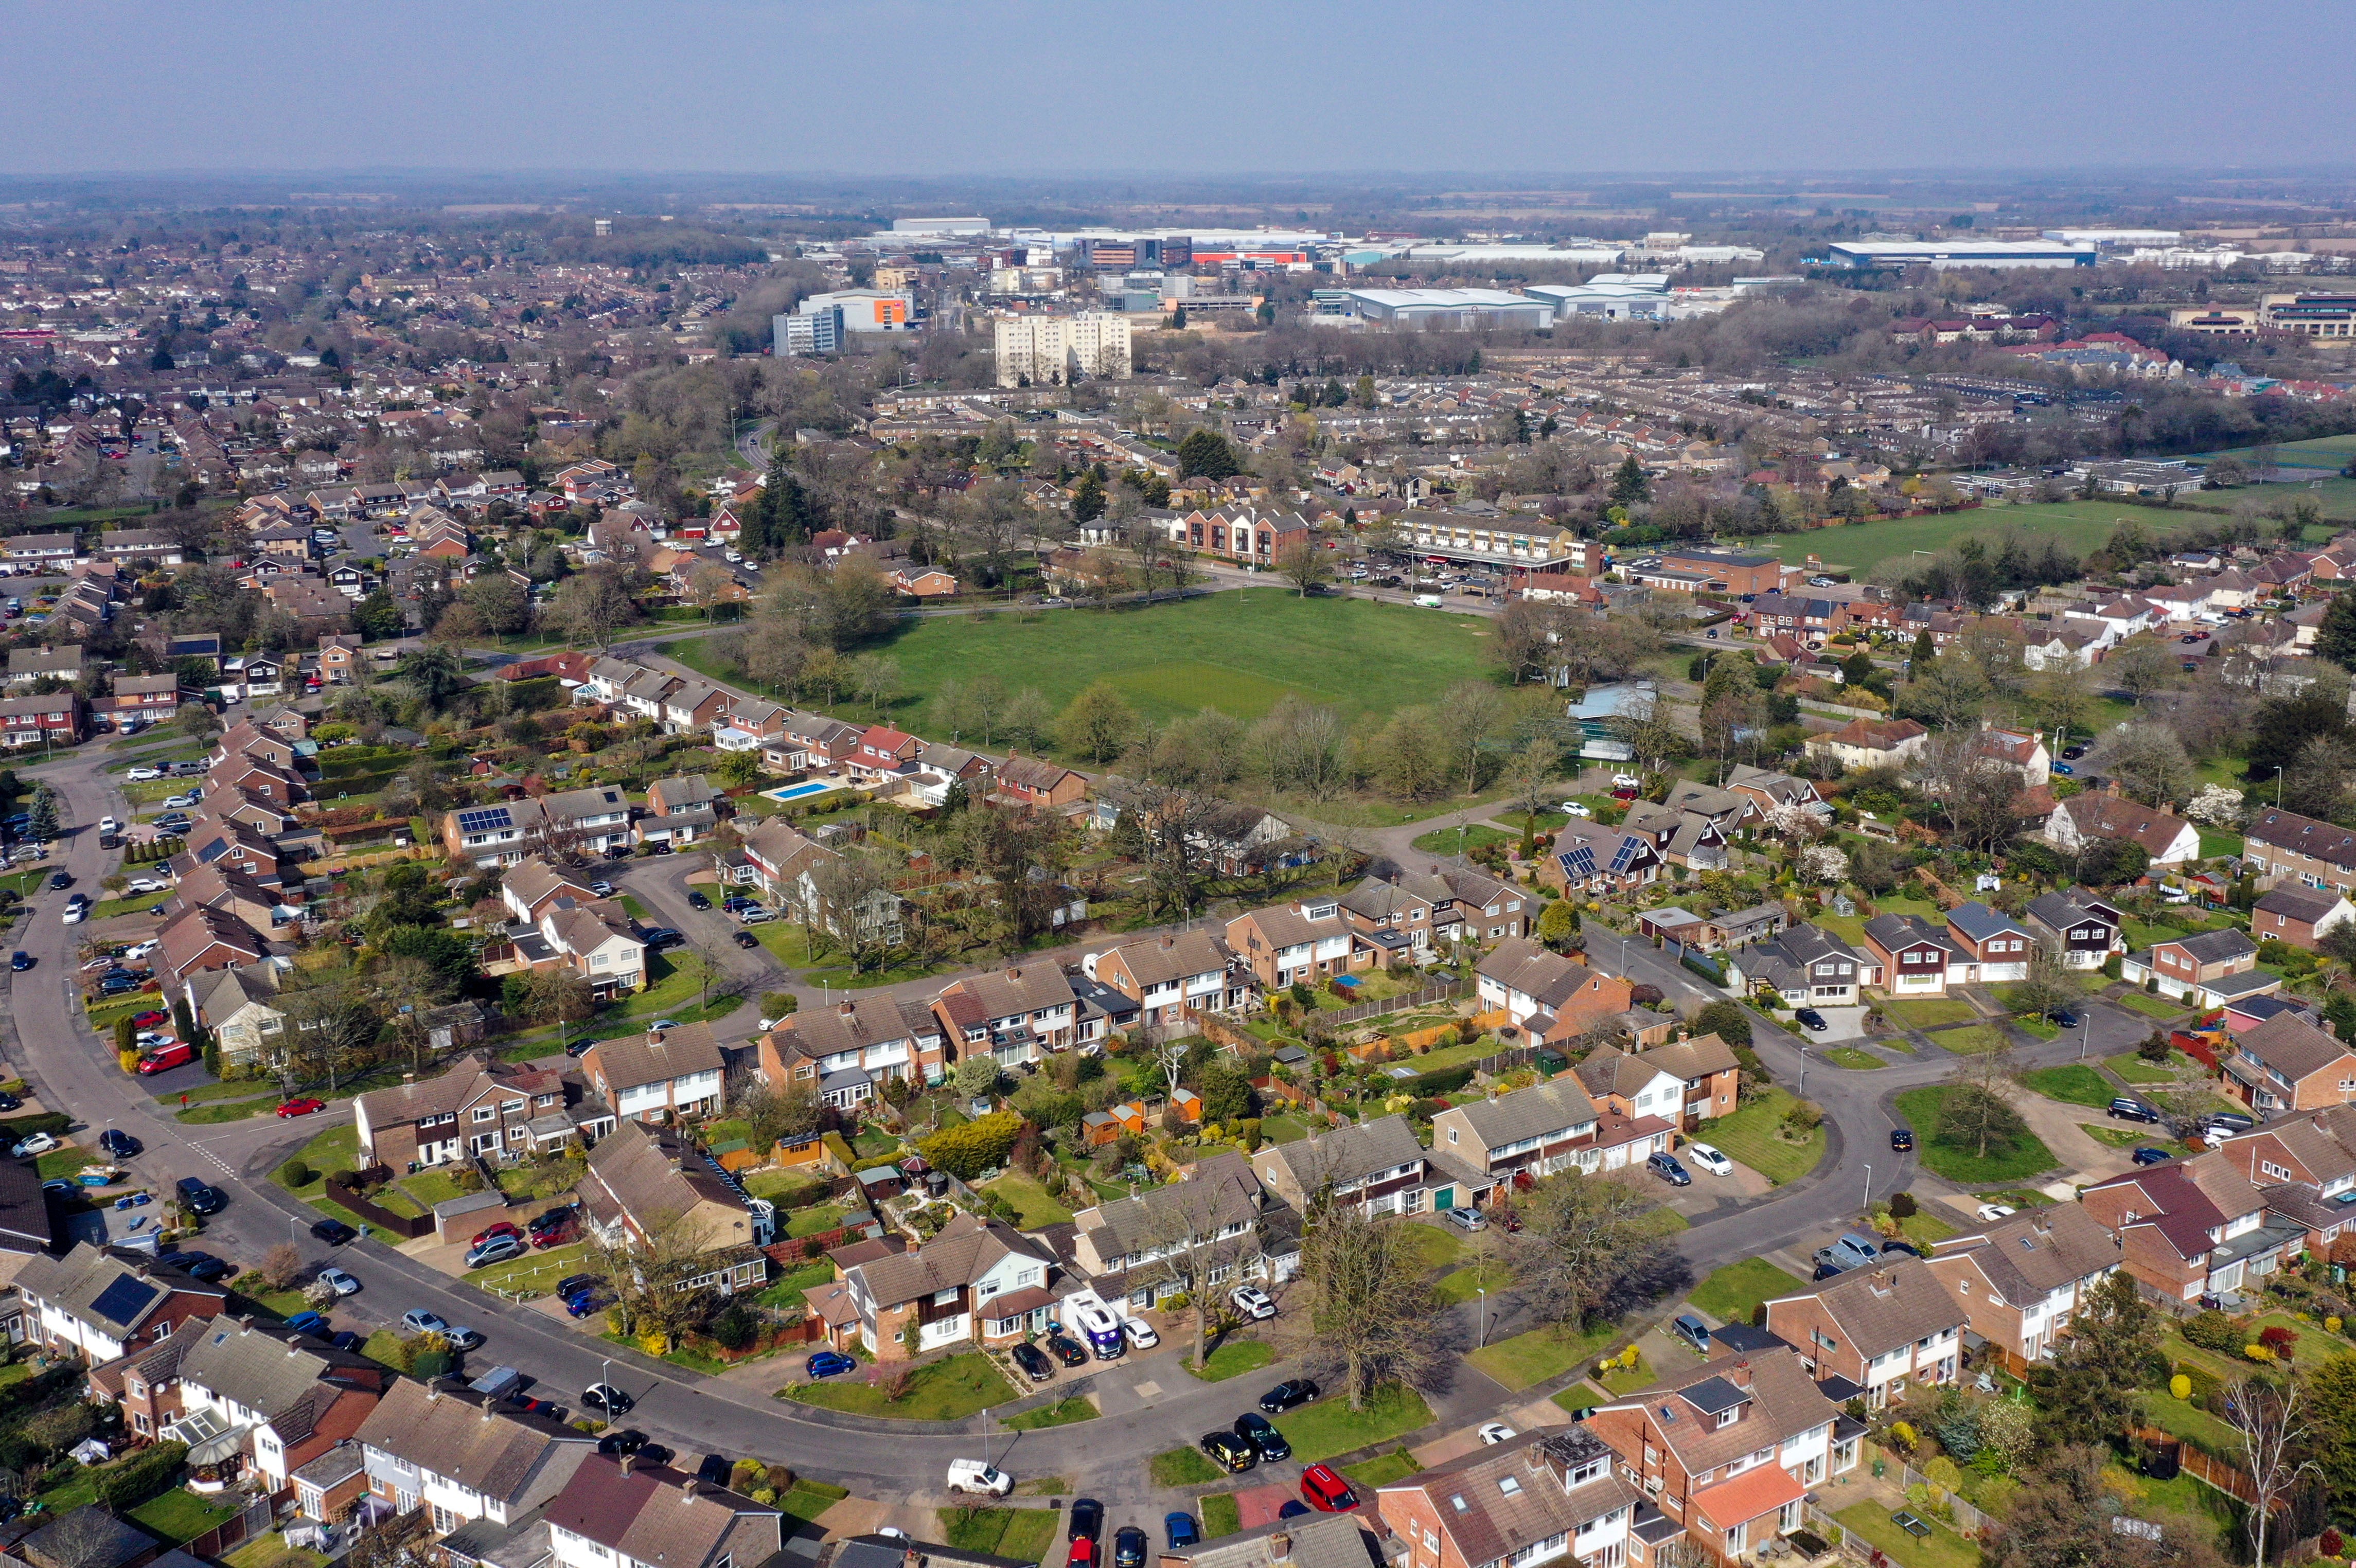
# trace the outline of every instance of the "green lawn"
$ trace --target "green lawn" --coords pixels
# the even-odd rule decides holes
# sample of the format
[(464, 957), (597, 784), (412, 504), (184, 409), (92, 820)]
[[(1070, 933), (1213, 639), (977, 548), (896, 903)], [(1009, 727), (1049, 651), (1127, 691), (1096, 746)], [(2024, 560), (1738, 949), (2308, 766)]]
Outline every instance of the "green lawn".
[(1453, 1271), (1440, 1279), (1434, 1287), (1438, 1298), (1448, 1305), (1459, 1305), (1472, 1300), (1484, 1286), (1493, 1299), (1513, 1282), (1513, 1271), (1503, 1260), (1488, 1259)]
[(1623, 1398), (1635, 1391), (1648, 1387), (1657, 1380), (1657, 1375), (1641, 1354), (1633, 1368), (1614, 1366), (1603, 1374), (1601, 1381), (1608, 1393), (1614, 1398)]
[(1205, 1494), (1198, 1499), (1203, 1534), (1207, 1541), (1237, 1533), (1241, 1530), (1239, 1507), (1233, 1493)]
[(1278, 1418), (1275, 1424), (1294, 1448), (1297, 1460), (1308, 1464), (1398, 1437), (1429, 1424), (1432, 1415), (1422, 1397), (1410, 1389), (1394, 1384), (1376, 1389), (1361, 1410), (1352, 1411), (1344, 1398), (1332, 1396)]
[(776, 1499), (781, 1511), (798, 1520), (813, 1522), (848, 1495), (847, 1489), (826, 1483), (798, 1477), (793, 1487)]
[[(1463, 829), (1461, 839), (1462, 849), (1467, 853), (1494, 844), (1517, 843), (1521, 836), (1517, 833), (1508, 833), (1479, 824), (1471, 824)], [(1412, 848), (1421, 852), (1451, 855), (1459, 851), (1460, 837), (1457, 826), (1451, 824), (1419, 836), (1412, 841)]]
[(1003, 1424), (1009, 1430), (1034, 1430), (1080, 1423), (1097, 1418), (1100, 1413), (1085, 1396), (1074, 1395), (1053, 1404), (1044, 1406), (1009, 1417)]
[(1731, 1115), (1704, 1125), (1700, 1136), (1732, 1158), (1749, 1166), (1778, 1186), (1794, 1179), (1814, 1169), (1824, 1153), (1826, 1135), (1821, 1125), (1812, 1130), (1803, 1141), (1793, 1141), (1778, 1135), (1783, 1117), (1795, 1102), (1794, 1095), (1772, 1085), (1762, 1085)]
[(2136, 991), (2115, 998), (2119, 1004), (2160, 1020), (2174, 1020), (2189, 1010), (2182, 1002)]
[(2008, 1148), (1993, 1147), (1984, 1159), (1976, 1153), (1976, 1143), (1958, 1145), (1943, 1138), (1936, 1131), (1941, 1109), (1953, 1086), (1938, 1085), (1906, 1091), (1896, 1096), (1896, 1108), (1916, 1133), (1921, 1164), (1936, 1174), (1965, 1186), (2020, 1179), (2051, 1169), (2056, 1162), (2049, 1148), (2033, 1134), (2024, 1130), (2018, 1143)]
[(1979, 1016), (1970, 1004), (1961, 998), (1921, 997), (1902, 1000), (1891, 999), (1879, 1004), (1880, 1010), (1890, 1017), (1915, 1029), (1924, 1029), (1938, 1025), (1966, 1022)]
[(1978, 1568), (1982, 1557), (1978, 1547), (1933, 1520), (1929, 1537), (1916, 1537), (1891, 1521), (1892, 1509), (1880, 1501), (1855, 1503), (1833, 1515), (1840, 1523), (1902, 1568)]
[(2098, 1108), (2107, 1106), (2116, 1092), (2111, 1083), (2094, 1068), (2079, 1062), (2029, 1071), (2019, 1075), (2022, 1083), (2034, 1092), (2052, 1100)]
[(129, 1518), (175, 1545), (196, 1538), (220, 1524), (240, 1510), (240, 1502), (203, 1498), (182, 1488), (175, 1488), (130, 1510)]
[(2080, 1123), (2081, 1129), (2098, 1142), (2113, 1147), (2134, 1147), (2156, 1141), (2163, 1145), (2168, 1141), (2163, 1135), (2155, 1135), (2103, 1124)]
[(1203, 1368), (1198, 1370), (1188, 1363), (1187, 1371), (1201, 1381), (1216, 1382), (1261, 1369), (1271, 1363), (1274, 1358), (1272, 1349), (1264, 1342), (1253, 1339), (1230, 1339), (1209, 1353)]
[(1018, 1228), (1023, 1231), (1033, 1231), (1047, 1225), (1069, 1222), (1073, 1217), (1070, 1211), (1049, 1197), (1033, 1178), (1021, 1171), (1012, 1171), (983, 1189), (1000, 1195), (1014, 1207), (1019, 1216)]
[(2169, 1063), (2165, 1065), (2149, 1062), (2132, 1051), (2104, 1059), (2104, 1066), (2127, 1083), (2134, 1084), (2164, 1084), (2175, 1083), (2181, 1073), (2189, 1072), (2199, 1067), (2193, 1059), (2181, 1051), (2171, 1051)]
[(2059, 1038), (2061, 1027), (2043, 1016), (2016, 1017), (2011, 1020), (2014, 1027), (2040, 1040), (2049, 1040)]
[(1753, 1257), (1714, 1269), (1690, 1294), (1687, 1299), (1692, 1307), (1723, 1321), (1750, 1323), (1753, 1308), (1765, 1300), (1804, 1290), (1804, 1282), (1761, 1258)]
[(1888, 557), (1945, 549), (1965, 538), (1976, 537), (1991, 544), (2017, 536), (2031, 549), (2056, 539), (2073, 555), (2083, 558), (2107, 539), (2119, 519), (2134, 519), (2156, 536), (2194, 517), (2107, 501), (2071, 501), (1983, 507), (1923, 517), (1876, 520), (1840, 528), (1772, 536), (1752, 542), (1792, 564), (1803, 564), (1810, 554), (1819, 555), (1832, 568), (1861, 574)]
[(1465, 1359), (1486, 1375), (1510, 1390), (1518, 1391), (1552, 1379), (1592, 1360), (1594, 1357), (1621, 1336), (1621, 1327), (1614, 1323), (1586, 1333), (1544, 1326), (1472, 1351)]
[(1218, 1480), (1222, 1473), (1204, 1453), (1194, 1446), (1183, 1446), (1164, 1451), (1154, 1456), (1150, 1464), (1150, 1474), (1157, 1486), (1176, 1487)]
[(767, 1200), (786, 1210), (806, 1207), (826, 1196), (830, 1190), (829, 1181), (813, 1176), (804, 1169), (789, 1168), (750, 1172), (743, 1179), (745, 1189), (750, 1195)]
[[(1279, 588), (1221, 592), (1174, 603), (1134, 609), (905, 619), (876, 651), (898, 661), (905, 692), (894, 712), (914, 721), (943, 683), (990, 669), (1011, 691), (1033, 687), (1058, 710), (1093, 680), (1108, 680), (1146, 718), (1164, 721), (1209, 706), (1247, 720), (1264, 716), (1288, 691), (1357, 719), (1382, 716), (1399, 705), (1432, 701), (1457, 680), (1489, 678), (1484, 619), (1353, 599), (1302, 599)], [(671, 656), (709, 674), (721, 674), (700, 639), (668, 645)], [(1380, 683), (1347, 678), (1344, 674), (1378, 662), (1386, 676)], [(1309, 685), (1304, 671), (1329, 684)]]
[(589, 1255), (586, 1243), (575, 1243), (526, 1254), (464, 1275), (465, 1281), (480, 1288), (535, 1297), (551, 1293), (558, 1280), (581, 1271)]
[(1428, 1269), (1438, 1270), (1454, 1263), (1462, 1253), (1463, 1244), (1461, 1233), (1447, 1225), (1410, 1222), (1408, 1240), (1419, 1262)]
[(1975, 1055), (1990, 1053), (2005, 1048), (2010, 1043), (1998, 1029), (1991, 1025), (1975, 1025), (1970, 1027), (1945, 1029), (1930, 1037), (1944, 1049), (1958, 1054)]
[(943, 1543), (962, 1551), (1031, 1562), (1039, 1562), (1059, 1535), (1060, 1511), (1050, 1509), (1015, 1509), (983, 1507), (949, 1507), (937, 1510)]
[(453, 1176), (445, 1170), (430, 1168), (400, 1179), (396, 1183), (429, 1212), (434, 1206), (466, 1195)]
[(1860, 1071), (1880, 1069), (1889, 1065), (1884, 1060), (1862, 1050), (1843, 1046), (1830, 1049), (1822, 1053), (1825, 1059), (1841, 1067)]
[(1358, 1464), (1344, 1467), (1343, 1473), (1361, 1488), (1371, 1490), (1402, 1480), (1419, 1472), (1422, 1467), (1407, 1450), (1401, 1448)]
[(864, 1381), (830, 1381), (791, 1386), (777, 1391), (778, 1396), (829, 1409), (888, 1419), (960, 1420), (1013, 1398), (1015, 1393), (991, 1361), (976, 1350), (920, 1366), (912, 1376), (907, 1394), (896, 1403), (886, 1400), (881, 1388)]

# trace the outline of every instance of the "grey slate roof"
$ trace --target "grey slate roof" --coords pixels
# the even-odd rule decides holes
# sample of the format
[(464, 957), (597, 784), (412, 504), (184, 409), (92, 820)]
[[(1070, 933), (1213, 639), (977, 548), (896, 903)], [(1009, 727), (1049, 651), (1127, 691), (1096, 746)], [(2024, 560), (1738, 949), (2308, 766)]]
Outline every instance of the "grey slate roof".
[(1489, 1148), (1558, 1133), (1596, 1122), (1599, 1114), (1590, 1097), (1574, 1076), (1567, 1076), (1514, 1091), (1493, 1100), (1483, 1099), (1454, 1107), (1485, 1147)]

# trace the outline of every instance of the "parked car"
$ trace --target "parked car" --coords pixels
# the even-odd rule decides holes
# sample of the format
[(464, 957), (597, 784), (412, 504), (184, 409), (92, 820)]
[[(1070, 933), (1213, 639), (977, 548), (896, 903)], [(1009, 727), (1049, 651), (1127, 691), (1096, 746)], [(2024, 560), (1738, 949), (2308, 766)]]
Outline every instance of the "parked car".
[(658, 950), (684, 943), (684, 935), (677, 929), (665, 926), (648, 927), (642, 932), (641, 939), (648, 949)]
[(359, 1233), (353, 1227), (342, 1221), (332, 1219), (324, 1219), (311, 1225), (310, 1232), (314, 1236), (332, 1246), (343, 1245), (356, 1239)]
[(1319, 1397), (1319, 1388), (1313, 1381), (1303, 1379), (1281, 1381), (1263, 1394), (1258, 1403), (1260, 1411), (1271, 1414), (1283, 1413), (1312, 1401)]
[(109, 1127), (102, 1132), (97, 1141), (101, 1150), (112, 1158), (120, 1160), (134, 1157), (143, 1152), (144, 1145), (134, 1136), (116, 1128)]
[(286, 1328), (301, 1333), (323, 1338), (331, 1331), (329, 1320), (321, 1313), (315, 1311), (305, 1311), (288, 1317), (284, 1324)]
[(951, 1462), (947, 1474), (947, 1488), (954, 1492), (1004, 1496), (1010, 1491), (1012, 1484), (1010, 1477), (984, 1461), (959, 1458)]
[(1707, 1359), (1710, 1354), (1710, 1331), (1707, 1324), (1697, 1316), (1687, 1312), (1673, 1318), (1672, 1334), (1686, 1342)]
[(128, 770), (125, 775), (126, 782), (152, 782), (159, 780), (165, 776), (160, 769), (151, 766), (141, 765)]
[(530, 1247), (543, 1249), (562, 1244), (573, 1235), (576, 1211), (569, 1207), (545, 1211), (532, 1220), (526, 1229)]
[(337, 1331), (332, 1338), (330, 1343), (336, 1349), (357, 1354), (361, 1351), (366, 1342), (365, 1337), (353, 1330)]
[(496, 1236), (469, 1250), (465, 1258), (465, 1266), (471, 1269), (524, 1255), (530, 1249), (524, 1240), (516, 1234)]
[(2106, 1116), (2115, 1119), (2122, 1119), (2148, 1124), (2157, 1124), (2160, 1119), (2158, 1114), (2150, 1107), (2131, 1096), (2117, 1096), (2111, 1101), (2106, 1110)]
[(647, 1439), (644, 1434), (635, 1429), (626, 1429), (619, 1431), (610, 1431), (601, 1435), (597, 1445), (599, 1454), (614, 1456), (627, 1456), (638, 1454), (645, 1446)]
[(1673, 1156), (1664, 1152), (1656, 1152), (1647, 1157), (1646, 1167), (1653, 1174), (1673, 1186), (1681, 1187), (1690, 1185), (1692, 1179), (1682, 1164)]
[(1148, 1539), (1142, 1528), (1126, 1524), (1115, 1532), (1112, 1558), (1113, 1568), (1143, 1568), (1148, 1550)]
[(524, 1234), (521, 1229), (512, 1221), (502, 1221), (490, 1225), (484, 1231), (474, 1235), (469, 1243), (471, 1246), (479, 1247), (487, 1242), (499, 1238), (512, 1238), (520, 1240)]
[(1173, 1511), (1166, 1514), (1163, 1520), (1166, 1546), (1173, 1551), (1198, 1544), (1201, 1540), (1199, 1526), (1193, 1514), (1183, 1511)]
[(1828, 1020), (1815, 1008), (1802, 1008), (1795, 1010), (1794, 1017), (1804, 1028), (1814, 1032), (1822, 1032), (1829, 1029)]
[(1478, 1435), (1483, 1445), (1492, 1445), (1511, 1440), (1518, 1435), (1516, 1429), (1504, 1422), (1493, 1421), (1483, 1424), (1478, 1430)]
[(564, 1299), (564, 1306), (569, 1316), (577, 1319), (585, 1317), (601, 1307), (602, 1303), (594, 1291), (584, 1291)]
[(184, 1042), (177, 1042), (143, 1058), (137, 1064), (136, 1072), (145, 1076), (165, 1072), (189, 1063), (197, 1059), (193, 1047)]
[(321, 1270), (316, 1277), (319, 1283), (328, 1285), (340, 1297), (358, 1294), (362, 1287), (359, 1280), (345, 1271), (333, 1267)]
[(1233, 1306), (1249, 1318), (1262, 1320), (1274, 1317), (1279, 1313), (1276, 1306), (1265, 1293), (1254, 1285), (1239, 1285), (1231, 1291), (1229, 1300)]
[(1687, 1144), (1684, 1153), (1686, 1159), (1718, 1177), (1731, 1176), (1734, 1167), (1730, 1158), (1711, 1145), (1698, 1143)]
[(852, 1357), (839, 1351), (829, 1349), (811, 1354), (806, 1361), (806, 1371), (809, 1378), (815, 1381), (855, 1371), (859, 1364)]
[(1160, 1341), (1158, 1332), (1150, 1325), (1136, 1317), (1123, 1317), (1120, 1323), (1121, 1329), (1131, 1343), (1139, 1349), (1148, 1349), (1157, 1347)]
[(1051, 1380), (1054, 1374), (1054, 1365), (1036, 1346), (1026, 1342), (1017, 1342), (1009, 1352), (1019, 1369), (1033, 1382), (1044, 1382)]
[(584, 1403), (611, 1416), (625, 1413), (636, 1403), (633, 1398), (609, 1383), (597, 1382), (584, 1390), (583, 1400)]
[(225, 1197), (220, 1190), (197, 1177), (181, 1178), (176, 1185), (182, 1200), (190, 1211), (200, 1216), (206, 1216), (220, 1211), (225, 1205)]
[(2164, 1162), (2173, 1157), (2169, 1151), (2158, 1147), (2147, 1146), (2136, 1148), (2131, 1155), (2132, 1161), (2136, 1166), (2144, 1167)]
[(1204, 1435), (1199, 1445), (1215, 1465), (1226, 1473), (1239, 1473), (1253, 1467), (1258, 1463), (1258, 1456), (1249, 1444), (1230, 1431), (1221, 1430)]
[(612, 898), (616, 891), (609, 880), (597, 880), (592, 881), (588, 884), (590, 891), (601, 898)]
[(449, 1328), (447, 1321), (435, 1313), (424, 1308), (415, 1308), (404, 1313), (402, 1321), (403, 1328), (411, 1333), (419, 1334), (430, 1333), (445, 1334)]
[(1072, 1540), (1068, 1544), (1065, 1568), (1096, 1568), (1098, 1556), (1098, 1543), (1092, 1539), (1084, 1537)]
[(26, 952), (18, 950), (12, 953), (10, 965), (12, 971), (22, 972), (33, 969), (37, 961)]
[(1457, 1207), (1445, 1211), (1448, 1221), (1469, 1234), (1486, 1230), (1488, 1221), (1476, 1209), (1469, 1207)]
[(2066, 1008), (2057, 1008), (2048, 1010), (2047, 1019), (2059, 1028), (2065, 1029), (2077, 1028), (2081, 1021), (2079, 1015)]
[(1353, 1509), (1359, 1506), (1359, 1499), (1344, 1478), (1329, 1466), (1322, 1463), (1309, 1467), (1301, 1475), (1300, 1486), (1301, 1496), (1313, 1508), (1323, 1512), (1339, 1512)]
[(1914, 1136), (1911, 1128), (1903, 1126), (1892, 1127), (1890, 1136), (1890, 1142), (1892, 1151), (1904, 1152), (1912, 1150), (1915, 1147)]
[(1306, 1516), (1312, 1511), (1307, 1505), (1297, 1499), (1288, 1499), (1279, 1509), (1278, 1517), (1280, 1520)]
[(701, 911), (709, 910), (712, 907), (710, 899), (700, 891), (691, 890), (686, 893), (686, 901), (690, 907)]
[(314, 1097), (301, 1097), (282, 1103), (276, 1109), (276, 1115), (282, 1118), (290, 1118), (319, 1113), (327, 1109), (327, 1104), (324, 1100)]
[(134, 1016), (132, 1020), (134, 1029), (143, 1029), (161, 1025), (169, 1021), (170, 1016), (167, 1012), (151, 1009)]
[(1047, 1349), (1066, 1367), (1076, 1367), (1086, 1365), (1089, 1359), (1086, 1349), (1073, 1339), (1059, 1333), (1050, 1335), (1046, 1341)]
[(759, 940), (751, 931), (740, 929), (731, 933), (733, 940), (740, 948), (749, 950), (757, 948), (760, 944)]
[(52, 891), (65, 891), (72, 886), (74, 878), (69, 873), (61, 869), (53, 872), (48, 880), (48, 886)]
[(1255, 1412), (1248, 1412), (1238, 1416), (1233, 1424), (1234, 1431), (1249, 1445), (1261, 1460), (1274, 1462), (1291, 1457), (1291, 1446), (1282, 1435), (1265, 1416)]

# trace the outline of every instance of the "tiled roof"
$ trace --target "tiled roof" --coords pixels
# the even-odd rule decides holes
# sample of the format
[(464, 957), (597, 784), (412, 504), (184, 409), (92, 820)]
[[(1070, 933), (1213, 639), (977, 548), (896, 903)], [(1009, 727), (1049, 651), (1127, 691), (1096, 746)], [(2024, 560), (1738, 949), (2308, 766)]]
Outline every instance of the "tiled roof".
[(2278, 808), (2264, 808), (2254, 814), (2244, 832), (2250, 842), (2293, 851), (2342, 869), (2356, 869), (2356, 832)]
[(1271, 1147), (1259, 1157), (1284, 1166), (1304, 1192), (1311, 1193), (1327, 1184), (1348, 1185), (1374, 1174), (1420, 1162), (1427, 1154), (1403, 1115), (1393, 1115), (1365, 1124), (1348, 1124), (1313, 1137)]
[(1821, 1285), (1812, 1293), (1850, 1338), (1851, 1347), (1869, 1360), (1887, 1351), (1964, 1325), (1966, 1314), (1922, 1259), (1901, 1255), (1894, 1261), (1852, 1269)]
[[(1644, 1408), (1652, 1415), (1651, 1427), (1676, 1455), (1688, 1474), (1712, 1469), (1766, 1445), (1771, 1439), (1782, 1441), (1835, 1420), (1839, 1412), (1811, 1380), (1793, 1350), (1781, 1349), (1723, 1356), (1615, 1403)], [(1685, 1392), (1713, 1381), (1735, 1384), (1749, 1377), (1751, 1410), (1747, 1417), (1720, 1428), (1703, 1417), (1701, 1406), (1684, 1398)]]
[(778, 1510), (670, 1467), (595, 1456), (584, 1461), (543, 1512), (548, 1524), (596, 1542), (623, 1560), (656, 1568), (706, 1568), (724, 1555), (751, 1568), (765, 1562), (782, 1543)]
[(574, 1445), (582, 1456), (589, 1455), (596, 1439), (549, 1419), (514, 1412), (450, 1379), (427, 1384), (398, 1378), (354, 1435), (359, 1442), (492, 1498), (513, 1501), (556, 1445)]
[(2355, 1056), (2345, 1044), (2299, 1015), (2285, 1011), (2240, 1036), (2236, 1042), (2239, 1051), (2286, 1077), (2294, 1085), (2318, 1073), (2337, 1070), (2343, 1076), (2356, 1076), (2349, 1072)]
[(1485, 1148), (1561, 1133), (1597, 1122), (1598, 1109), (1575, 1076), (1566, 1076), (1505, 1093), (1497, 1098), (1475, 1100), (1451, 1108), (1451, 1114), (1461, 1115)]
[(881, 1310), (946, 1289), (969, 1286), (1008, 1255), (1018, 1254), (1050, 1260), (1008, 1225), (961, 1212), (937, 1235), (915, 1250), (880, 1256), (855, 1266)]
[(597, 1067), (615, 1094), (631, 1087), (666, 1082), (700, 1073), (723, 1072), (725, 1063), (709, 1022), (698, 1022), (602, 1040), (592, 1048)]
[(1383, 1492), (1420, 1492), (1430, 1513), (1451, 1535), (1463, 1561), (1474, 1563), (1496, 1563), (1567, 1534), (1575, 1535), (1593, 1520), (1633, 1506), (1644, 1495), (1614, 1468), (1611, 1449), (1582, 1425), (1515, 1437), (1382, 1488)]

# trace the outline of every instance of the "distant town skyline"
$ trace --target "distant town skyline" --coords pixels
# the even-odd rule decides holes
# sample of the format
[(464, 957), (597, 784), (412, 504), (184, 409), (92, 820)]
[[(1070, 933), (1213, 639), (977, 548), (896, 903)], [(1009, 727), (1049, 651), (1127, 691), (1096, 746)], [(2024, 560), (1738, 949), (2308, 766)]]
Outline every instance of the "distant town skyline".
[[(1873, 10), (1700, 0), (1671, 10), (1587, 4), (1199, 3), (1181, 8), (1032, 0), (985, 9), (902, 0), (837, 3), (544, 4), (258, 4), (226, 9), (101, 0), (15, 9), (8, 42), (24, 72), (0, 135), (0, 174), (48, 175), (295, 170), (839, 173), (873, 176), (1422, 173), (2135, 168), (2317, 170), (2356, 161), (2356, 84), (2342, 71), (2276, 69), (2265, 78), (2211, 71), (2187, 46), (2259, 20), (2255, 6), (2158, 0), (2142, 5), (1900, 3)], [(2264, 11), (2265, 35), (2280, 41), (2347, 36), (2345, 4), (2291, 0)]]

